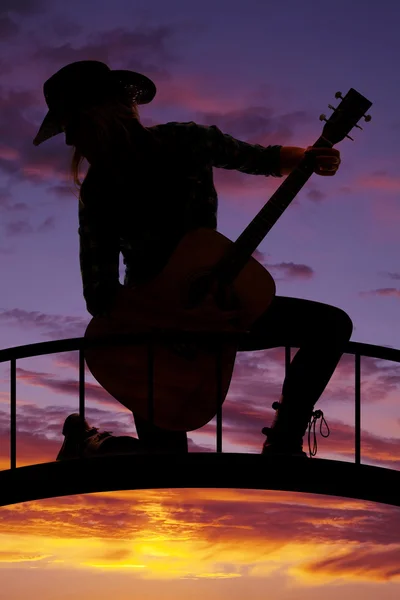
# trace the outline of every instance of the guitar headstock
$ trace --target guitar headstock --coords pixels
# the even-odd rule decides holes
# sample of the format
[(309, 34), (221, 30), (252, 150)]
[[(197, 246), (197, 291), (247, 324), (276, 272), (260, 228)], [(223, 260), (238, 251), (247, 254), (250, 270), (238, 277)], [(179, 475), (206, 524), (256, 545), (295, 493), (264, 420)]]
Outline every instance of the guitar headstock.
[(348, 133), (355, 127), (362, 129), (357, 123), (363, 118), (367, 122), (371, 120), (371, 116), (364, 113), (372, 106), (372, 103), (354, 89), (350, 89), (344, 98), (340, 92), (335, 93), (335, 98), (340, 98), (341, 101), (338, 107), (328, 106), (333, 112), (328, 120), (324, 114), (320, 116), (320, 120), (326, 121), (323, 130), (322, 136), (331, 142), (332, 146), (347, 137), (352, 140)]

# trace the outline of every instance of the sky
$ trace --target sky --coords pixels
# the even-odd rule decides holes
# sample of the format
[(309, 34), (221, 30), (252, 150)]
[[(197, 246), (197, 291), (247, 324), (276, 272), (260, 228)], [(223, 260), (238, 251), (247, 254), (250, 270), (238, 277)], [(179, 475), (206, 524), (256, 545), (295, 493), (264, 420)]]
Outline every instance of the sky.
[[(313, 175), (258, 248), (257, 256), (275, 278), (277, 294), (324, 302), (344, 309), (354, 321), (353, 341), (399, 348), (400, 268), (400, 241), (398, 73), (394, 66), (400, 51), (398, 31), (400, 8), (394, 1), (369, 2), (341, 0), (320, 4), (313, 0), (269, 2), (115, 0), (111, 3), (47, 0), (2, 0), (0, 4), (0, 247), (0, 348), (83, 335), (90, 318), (82, 296), (79, 262), (77, 193), (68, 174), (71, 152), (60, 135), (35, 148), (32, 141), (47, 110), (42, 91), (44, 81), (70, 61), (90, 59), (105, 61), (112, 69), (130, 69), (143, 73), (155, 81), (158, 92), (153, 102), (139, 110), (144, 126), (176, 121), (213, 125), (241, 140), (262, 145), (277, 144), (306, 147), (317, 140), (322, 130), (319, 114), (331, 114), (327, 104), (337, 105), (334, 94), (354, 88), (371, 101), (371, 120), (338, 145), (343, 163), (334, 178)], [(265, 598), (267, 593), (277, 600), (325, 598), (394, 600), (400, 596), (400, 514), (398, 508), (343, 498), (294, 493), (244, 490), (152, 490), (71, 496), (0, 508), (0, 565), (3, 591), (8, 600), (82, 599), (95, 590), (97, 599), (158, 598)], [(17, 361), (17, 466), (53, 461), (62, 443), (61, 427), (66, 416), (78, 409), (78, 357), (74, 352)], [(223, 451), (260, 453), (263, 440), (261, 429), (273, 419), (272, 402), (279, 398), (284, 371), (283, 349), (239, 354), (223, 412)], [(362, 358), (362, 463), (399, 470), (399, 424), (400, 368), (394, 363)], [(354, 357), (345, 354), (317, 406), (323, 411), (331, 433), (326, 439), (318, 435), (318, 458), (354, 461)], [(219, 231), (234, 241), (283, 181), (215, 168), (214, 176), (219, 198)], [(136, 435), (131, 414), (100, 387), (87, 372), (86, 412), (89, 423), (117, 434)], [(0, 366), (0, 469), (9, 468), (9, 365)], [(215, 421), (188, 435), (190, 452), (207, 452), (215, 450)]]

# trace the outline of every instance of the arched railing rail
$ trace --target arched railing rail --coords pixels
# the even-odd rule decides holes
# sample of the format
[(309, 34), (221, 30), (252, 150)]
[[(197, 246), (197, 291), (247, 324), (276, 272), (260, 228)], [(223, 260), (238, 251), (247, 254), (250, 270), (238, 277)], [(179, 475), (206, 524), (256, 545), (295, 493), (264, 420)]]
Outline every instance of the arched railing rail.
[[(165, 331), (158, 331), (153, 333), (115, 335), (91, 340), (84, 338), (70, 338), (26, 345), (0, 350), (0, 363), (10, 362), (10, 469), (16, 469), (16, 411), (17, 402), (16, 393), (16, 361), (25, 358), (71, 351), (79, 351), (79, 413), (84, 418), (85, 406), (85, 380), (84, 376), (85, 368), (84, 353), (86, 348), (97, 346), (129, 345), (136, 344), (147, 344), (149, 349), (149, 389), (152, 389), (151, 381), (153, 370), (153, 345), (158, 341), (183, 341), (206, 338), (215, 342), (216, 346), (223, 341), (230, 339), (234, 341), (240, 341), (250, 334), (244, 333), (232, 333)], [(400, 363), (400, 350), (386, 347), (355, 342), (349, 342), (344, 350), (344, 354), (355, 355), (355, 461), (356, 465), (361, 465), (361, 357), (368, 357)], [(222, 402), (218, 402), (219, 408), (216, 415), (217, 428), (216, 451), (222, 453)], [(285, 345), (285, 370), (289, 366), (291, 358), (291, 348), (296, 345)], [(152, 404), (151, 396), (149, 400), (150, 409)]]

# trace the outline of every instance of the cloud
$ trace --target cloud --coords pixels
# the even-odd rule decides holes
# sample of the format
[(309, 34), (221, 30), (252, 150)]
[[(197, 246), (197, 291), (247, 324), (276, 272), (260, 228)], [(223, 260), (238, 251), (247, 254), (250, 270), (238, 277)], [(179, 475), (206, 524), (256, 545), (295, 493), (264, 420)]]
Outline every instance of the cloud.
[[(58, 184), (60, 185), (55, 185), (47, 187), (47, 193), (56, 195), (62, 200), (75, 200), (77, 192), (72, 184)], [(81, 180), (82, 182), (82, 177)]]
[[(305, 580), (311, 585), (317, 580), (330, 582), (341, 576), (368, 581), (398, 581), (398, 532), (400, 524), (398, 510), (380, 504), (378, 509), (371, 503), (317, 495), (287, 492), (250, 490), (144, 490), (72, 496), (27, 503), (3, 508), (0, 515), (3, 561), (12, 561), (22, 557), (38, 557), (37, 542), (40, 536), (40, 554), (51, 557), (43, 568), (61, 560), (71, 568), (123, 568), (130, 565), (143, 565), (144, 569), (134, 575), (141, 578), (166, 579), (209, 577), (218, 578), (221, 573), (264, 577), (277, 569), (285, 569), (292, 578)], [(361, 557), (365, 558), (365, 570), (361, 565)], [(13, 542), (18, 535), (18, 546)], [(347, 564), (341, 557), (348, 557)]]
[(32, 552), (32, 553), (25, 552), (7, 551), (0, 551), (0, 563), (10, 563), (31, 562), (40, 561), (50, 556), (49, 555), (41, 554)]
[(0, 151), (0, 169), (6, 174), (17, 180), (21, 178), (32, 183), (39, 183), (44, 180), (54, 178), (66, 180), (68, 176), (67, 169), (67, 162), (61, 151), (55, 151), (53, 147), (44, 144), (40, 152), (33, 152), (34, 148), (32, 142), (38, 128), (32, 123), (28, 114), (36, 104), (36, 94), (27, 90), (23, 91), (11, 90), (7, 92), (0, 88), (0, 137), (2, 144)]
[(379, 170), (371, 173), (371, 175), (363, 176), (355, 181), (356, 186), (363, 189), (376, 190), (387, 192), (398, 192), (400, 189), (400, 178), (395, 176), (391, 176), (388, 172), (383, 170)]
[[(62, 394), (77, 399), (79, 398), (79, 383), (77, 378), (72, 379), (61, 379), (52, 374), (26, 370), (27, 369), (17, 368), (17, 379), (22, 383), (42, 388), (54, 393)], [(94, 400), (101, 403), (114, 407), (119, 404), (108, 392), (99, 385), (87, 381), (85, 384), (85, 395), (86, 401)]]
[(15, 236), (19, 236), (29, 234), (33, 232), (33, 228), (27, 219), (21, 219), (16, 221), (12, 221), (4, 225), (6, 235), (10, 237)]
[(0, 9), (0, 37), (1, 43), (14, 37), (15, 37), (19, 30), (17, 24), (7, 15), (2, 13), (2, 6)]
[(367, 291), (363, 291), (359, 292), (360, 297), (361, 296), (370, 296), (368, 295), (382, 296), (386, 297), (389, 296), (396, 297), (400, 297), (400, 290), (396, 288), (378, 288), (378, 289)]
[(50, 27), (54, 32), (58, 39), (65, 38), (69, 38), (82, 32), (83, 28), (81, 24), (78, 21), (70, 19), (64, 15), (62, 17), (55, 15), (57, 16), (52, 17), (50, 23)]
[(267, 145), (272, 144), (286, 144), (292, 139), (296, 125), (304, 125), (304, 121), (309, 119), (310, 115), (303, 111), (297, 111), (286, 114), (276, 115), (273, 109), (261, 106), (249, 106), (238, 109), (229, 110), (224, 112), (218, 111), (208, 111), (198, 112), (194, 120), (202, 124), (211, 125), (215, 125), (220, 128), (223, 132), (253, 144)]
[(81, 317), (73, 317), (62, 315), (50, 314), (42, 313), (38, 311), (27, 311), (19, 309), (12, 309), (8, 310), (0, 309), (0, 319), (8, 323), (14, 323), (23, 328), (27, 327), (32, 329), (39, 329), (42, 333), (44, 337), (54, 339), (61, 339), (65, 337), (79, 337), (83, 336), (89, 320)]
[(97, 60), (105, 62), (113, 69), (121, 68), (147, 72), (149, 77), (170, 78), (165, 69), (166, 65), (177, 61), (178, 58), (171, 48), (173, 44), (173, 37), (182, 28), (178, 25), (158, 25), (134, 30), (129, 30), (122, 27), (89, 33), (86, 37), (86, 43), (78, 47), (69, 42), (54, 47), (54, 45), (38, 43), (36, 48), (32, 50), (30, 60), (46, 63), (50, 77), (54, 72), (70, 62), (82, 60)]
[[(315, 273), (313, 269), (306, 265), (292, 262), (288, 263), (284, 262), (280, 263), (273, 263), (269, 262), (267, 255), (258, 250), (257, 250), (251, 255), (267, 269), (275, 273), (274, 278), (276, 280), (280, 280), (284, 279), (288, 280), (293, 279), (309, 279), (313, 277)], [(277, 276), (281, 273), (284, 277), (277, 279)]]
[(308, 562), (306, 565), (302, 565), (302, 568), (311, 574), (316, 573), (323, 572), (325, 576), (328, 574), (342, 578), (361, 579), (366, 579), (379, 582), (386, 581), (391, 581), (400, 577), (400, 547), (396, 544), (388, 548), (379, 547), (375, 548), (365, 544), (349, 551), (339, 552), (335, 555), (317, 560)]
[(315, 188), (308, 190), (306, 194), (309, 199), (317, 203), (323, 200), (327, 197), (327, 194)]
[(55, 216), (51, 216), (46, 218), (42, 224), (37, 227), (37, 231), (40, 232), (47, 232), (53, 230), (55, 226)]
[(379, 274), (390, 278), (391, 279), (395, 280), (400, 281), (400, 273), (392, 272), (380, 272)]
[(48, 4), (48, 0), (2, 0), (0, 8), (0, 15), (5, 15), (9, 12), (11, 12), (24, 16), (36, 15), (41, 12), (46, 8)]
[(284, 263), (273, 264), (269, 264), (265, 266), (272, 269), (278, 272), (282, 272), (286, 277), (286, 279), (311, 279), (314, 275), (314, 270), (310, 267), (304, 264), (288, 263), (282, 262)]

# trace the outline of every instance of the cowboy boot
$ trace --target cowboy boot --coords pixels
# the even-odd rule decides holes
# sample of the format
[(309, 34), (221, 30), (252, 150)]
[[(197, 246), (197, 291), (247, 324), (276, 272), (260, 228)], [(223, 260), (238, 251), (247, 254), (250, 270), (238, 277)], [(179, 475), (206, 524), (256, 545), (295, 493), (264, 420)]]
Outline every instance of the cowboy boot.
[(142, 452), (142, 445), (138, 439), (128, 436), (113, 436), (109, 431), (99, 431), (98, 428), (91, 427), (86, 420), (82, 422), (78, 413), (73, 413), (66, 418), (62, 432), (65, 438), (61, 448), (56, 459), (58, 461), (79, 458), (80, 456), (87, 458), (100, 455), (121, 454), (136, 454)]
[(302, 407), (297, 404), (288, 406), (281, 397), (280, 402), (274, 402), (272, 406), (276, 411), (276, 415), (273, 423), (271, 427), (264, 427), (261, 432), (267, 436), (262, 449), (262, 454), (271, 455), (284, 455), (297, 456), (307, 458), (307, 454), (303, 450), (303, 438), (313, 414), (313, 407)]

